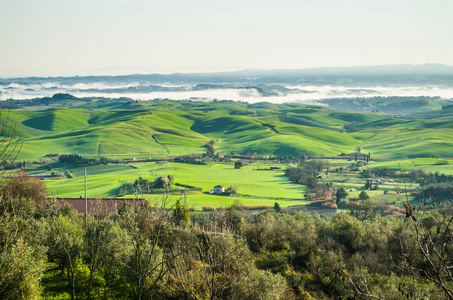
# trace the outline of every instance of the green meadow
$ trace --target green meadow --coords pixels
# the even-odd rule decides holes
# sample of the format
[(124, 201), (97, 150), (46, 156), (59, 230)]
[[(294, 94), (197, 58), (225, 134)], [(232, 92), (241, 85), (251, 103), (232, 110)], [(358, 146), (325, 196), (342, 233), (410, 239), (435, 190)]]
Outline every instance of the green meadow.
[[(285, 164), (278, 164), (270, 162), (253, 162), (235, 170), (233, 162), (227, 163), (213, 162), (206, 165), (169, 162), (135, 162), (137, 163), (99, 165), (87, 167), (88, 198), (117, 197), (120, 186), (124, 183), (135, 181), (139, 176), (152, 181), (158, 177), (172, 175), (176, 183), (201, 188), (201, 192), (196, 191), (188, 192), (187, 195), (191, 208), (200, 209), (205, 206), (214, 207), (223, 207), (238, 204), (250, 206), (258, 206), (262, 205), (273, 206), (276, 201), (283, 207), (308, 204), (305, 199), (306, 187), (292, 183), (284, 176)], [(418, 169), (428, 172), (436, 172), (453, 175), (453, 161), (444, 159), (426, 158), (411, 159), (375, 162), (373, 161), (360, 169), (387, 168), (398, 172)], [(378, 189), (366, 191), (374, 203), (400, 203), (405, 201), (405, 193), (419, 188), (418, 184), (407, 182), (402, 178), (391, 181), (387, 178), (379, 178), (383, 180)], [(75, 178), (67, 179), (55, 179), (46, 181), (49, 196), (58, 197), (84, 198), (84, 168), (67, 166)], [(366, 178), (362, 178), (357, 172), (329, 172), (323, 175), (321, 181), (330, 182), (347, 190), (350, 198), (357, 198), (366, 182)], [(182, 191), (173, 190), (168, 194), (148, 194), (140, 192), (121, 196), (125, 198), (141, 197), (153, 202), (157, 202), (168, 196), (167, 203), (171, 205), (182, 196)], [(220, 196), (205, 193), (213, 189), (215, 185), (231, 186), (235, 188), (238, 193), (237, 197)], [(350, 160), (340, 160), (328, 159), (328, 163), (331, 168), (350, 168), (354, 162)], [(61, 171), (64, 166), (57, 163), (53, 165)], [(46, 173), (47, 171), (37, 170), (31, 173)], [(278, 167), (281, 169), (269, 170), (270, 167)], [(384, 195), (384, 191), (389, 194)]]
[(453, 175), (453, 160), (449, 159), (427, 158), (415, 158), (413, 159), (408, 159), (391, 161), (377, 162), (368, 165), (367, 168), (386, 168), (390, 169), (394, 171), (403, 171), (407, 172), (413, 169), (418, 170), (422, 170), (426, 172), (433, 173), (437, 172), (442, 173), (448, 175)]
[(240, 154), (254, 153), (265, 156), (296, 156), (305, 151), (310, 151), (319, 156), (327, 156), (354, 152), (357, 147), (377, 158), (389, 158), (398, 159), (424, 157), (450, 157), (453, 144), (453, 123), (451, 117), (436, 114), (432, 119), (403, 119), (387, 117), (377, 114), (335, 111), (324, 107), (317, 107), (294, 103), (281, 105), (262, 103), (250, 104), (230, 101), (218, 102), (196, 102), (161, 100), (142, 102), (117, 101), (108, 103), (94, 100), (70, 108), (62, 107), (35, 110), (13, 110), (10, 117), (15, 120), (23, 145), (18, 160), (38, 160), (49, 153), (69, 154), (74, 153), (91, 157), (130, 158), (134, 157), (141, 158), (186, 155), (206, 152), (206, 144), (213, 139), (216, 154)]
[[(234, 186), (239, 196), (235, 197), (229, 197), (204, 194), (200, 192), (189, 193), (188, 197), (192, 207), (198, 209), (204, 206), (230, 206), (236, 201), (245, 205), (272, 205), (277, 201), (282, 206), (307, 204), (304, 200), (305, 187), (292, 183), (283, 174), (283, 170), (270, 171), (266, 170), (259, 170), (257, 165), (244, 166), (240, 169), (235, 169), (233, 164), (220, 163), (208, 165), (201, 165), (177, 163), (133, 163), (135, 164), (104, 165), (87, 167), (87, 175), (88, 197), (93, 198), (112, 197), (116, 196), (121, 184), (125, 182), (132, 182), (139, 177), (152, 180), (158, 177), (172, 175), (175, 179), (175, 183), (183, 184), (201, 188), (203, 192), (211, 190), (217, 185), (222, 185), (226, 187)], [(76, 177), (69, 179), (46, 180), (49, 196), (60, 197), (84, 197), (84, 173), (83, 168), (74, 168), (71, 173)], [(173, 192), (174, 195), (169, 199), (171, 205), (182, 192)], [(157, 199), (163, 195), (138, 195), (146, 198)], [(125, 195), (128, 197), (136, 197), (137, 195)]]

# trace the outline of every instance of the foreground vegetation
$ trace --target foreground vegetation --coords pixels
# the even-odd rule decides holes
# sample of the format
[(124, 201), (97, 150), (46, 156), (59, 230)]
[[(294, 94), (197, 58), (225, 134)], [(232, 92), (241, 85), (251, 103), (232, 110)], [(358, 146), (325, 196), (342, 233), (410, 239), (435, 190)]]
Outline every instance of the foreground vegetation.
[[(348, 299), (393, 299), (410, 298), (453, 299), (452, 250), (452, 165), (449, 159), (452, 139), (448, 118), (436, 116), (431, 120), (404, 120), (369, 114), (342, 112), (296, 104), (203, 103), (160, 101), (141, 103), (130, 101), (90, 101), (80, 103), (77, 109), (56, 108), (34, 111), (12, 111), (25, 140), (17, 161), (11, 163), (5, 155), (0, 158), (5, 169), (21, 168), (50, 179), (43, 181), (22, 174), (3, 179), (0, 200), (0, 299)], [(146, 198), (138, 206), (124, 205), (112, 213), (98, 206), (86, 218), (69, 205), (63, 206), (45, 196), (82, 197), (84, 167), (87, 171), (90, 198), (115, 197)], [(209, 191), (221, 183), (226, 189), (220, 196)], [(6, 138), (5, 150), (16, 139)], [(405, 160), (378, 160), (374, 158), (405, 158)], [(300, 211), (305, 204), (313, 214)], [(247, 206), (260, 206), (260, 210), (250, 211)], [(186, 196), (189, 201), (188, 207), (181, 203)], [(319, 214), (324, 209), (331, 213), (342, 210), (334, 214)]]
[(375, 212), (350, 214), (344, 213), (321, 217), (293, 211), (282, 211), (278, 205), (260, 214), (248, 214), (239, 206), (208, 213), (192, 213), (179, 201), (170, 209), (165, 208), (166, 199), (137, 206), (125, 205), (116, 212), (107, 214), (101, 209), (86, 218), (78, 213), (70, 206), (44, 201), (45, 190), (42, 181), (25, 176), (11, 179), (2, 189), (3, 195), (0, 207), (0, 298), (5, 299), (152, 299), (333, 299), (356, 298), (393, 299), (410, 298), (451, 299), (453, 291), (451, 233), (452, 210), (437, 203), (430, 204), (433, 211), (419, 210), (406, 203), (403, 217), (383, 216)]

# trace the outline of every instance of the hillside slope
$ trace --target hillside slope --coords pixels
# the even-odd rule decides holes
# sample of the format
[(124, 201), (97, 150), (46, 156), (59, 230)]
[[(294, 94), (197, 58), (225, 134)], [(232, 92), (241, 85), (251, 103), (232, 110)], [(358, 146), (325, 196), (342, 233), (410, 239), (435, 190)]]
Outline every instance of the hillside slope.
[(280, 105), (264, 103), (250, 104), (230, 101), (214, 102), (198, 102), (160, 100), (144, 102), (117, 101), (110, 104), (93, 102), (88, 105), (75, 108), (55, 108), (33, 111), (12, 110), (11, 117), (22, 131), (21, 136), (24, 143), (18, 159), (35, 160), (49, 153), (69, 154), (75, 153), (87, 156), (105, 156), (113, 158), (152, 157), (173, 156), (207, 152), (207, 143), (213, 140), (216, 153), (226, 154), (231, 153), (241, 154), (254, 153), (261, 155), (296, 156), (306, 151), (310, 151), (317, 155), (336, 155), (353, 152), (358, 147), (373, 153), (373, 157), (394, 158), (425, 157), (450, 157), (453, 144), (453, 118), (444, 115), (431, 119), (415, 119), (407, 120), (385, 117), (380, 115), (329, 110), (330, 109), (299, 104), (284, 104)]

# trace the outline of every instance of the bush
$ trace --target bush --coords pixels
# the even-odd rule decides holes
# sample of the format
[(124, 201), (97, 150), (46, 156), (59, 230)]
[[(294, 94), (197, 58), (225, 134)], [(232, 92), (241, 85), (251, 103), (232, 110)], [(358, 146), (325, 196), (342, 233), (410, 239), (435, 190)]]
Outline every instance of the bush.
[(38, 178), (29, 176), (23, 172), (18, 175), (11, 177), (2, 188), (2, 193), (4, 197), (11, 199), (26, 199), (33, 200), (36, 205), (41, 206), (45, 201), (47, 194), (44, 182)]
[(204, 211), (215, 211), (215, 207), (209, 206), (203, 206), (202, 209)]

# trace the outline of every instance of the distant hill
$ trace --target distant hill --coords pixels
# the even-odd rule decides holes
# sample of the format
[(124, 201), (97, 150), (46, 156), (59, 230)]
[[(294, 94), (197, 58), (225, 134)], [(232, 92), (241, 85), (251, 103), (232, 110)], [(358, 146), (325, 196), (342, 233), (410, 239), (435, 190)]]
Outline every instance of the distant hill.
[(206, 153), (212, 140), (215, 154), (254, 154), (268, 156), (297, 156), (306, 151), (326, 156), (353, 152), (358, 146), (366, 153), (371, 152), (374, 158), (451, 157), (453, 138), (452, 118), (441, 115), (437, 118), (405, 120), (367, 113), (336, 111), (324, 107), (299, 104), (278, 104), (260, 103), (250, 104), (232, 101), (198, 102), (163, 100), (142, 102), (136, 101), (107, 101), (103, 100), (81, 101), (77, 99), (62, 99), (68, 104), (71, 100), (73, 108), (64, 107), (35, 110), (13, 110), (10, 114), (22, 131), (23, 145), (18, 160), (35, 160), (49, 153), (69, 154), (74, 153), (86, 156), (105, 156), (113, 158), (140, 158), (173, 156)]

